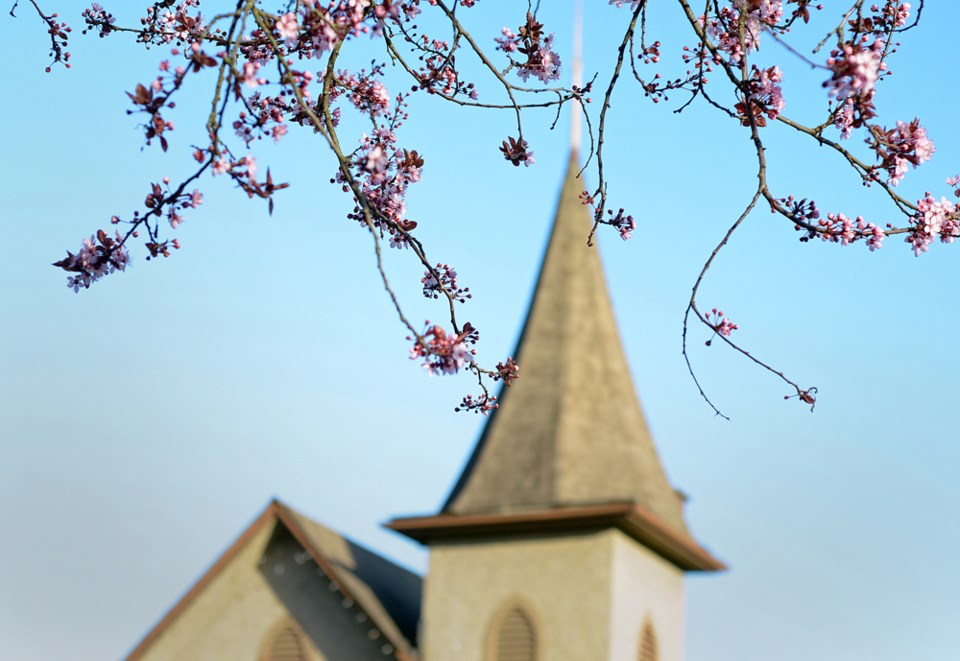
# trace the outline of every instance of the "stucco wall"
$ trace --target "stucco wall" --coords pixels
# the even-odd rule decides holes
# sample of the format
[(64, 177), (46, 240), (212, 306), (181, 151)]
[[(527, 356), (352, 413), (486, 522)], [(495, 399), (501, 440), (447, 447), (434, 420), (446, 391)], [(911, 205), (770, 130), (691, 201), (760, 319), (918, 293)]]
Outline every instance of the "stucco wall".
[(683, 573), (677, 568), (621, 532), (613, 530), (613, 567), (610, 588), (612, 611), (610, 623), (610, 661), (637, 661), (644, 619), (649, 617), (655, 631), (659, 655), (658, 661), (681, 661), (684, 657), (684, 624), (685, 618), (683, 584)]
[(369, 640), (370, 624), (356, 622), (356, 608), (344, 609), (339, 594), (328, 589), (329, 583), (288, 532), (281, 528), (274, 536), (272, 524), (257, 533), (223, 570), (204, 588), (150, 646), (142, 658), (151, 661), (183, 661), (189, 659), (209, 661), (257, 661), (265, 640), (280, 620), (290, 615), (307, 634), (305, 642), (309, 649), (311, 661), (363, 661), (386, 658), (380, 651), (384, 639)]
[(500, 540), (468, 544), (438, 544), (431, 547), (430, 569), (426, 582), (421, 654), (424, 661), (490, 661), (487, 655), (491, 624), (510, 604), (519, 603), (533, 616), (540, 645), (539, 661), (637, 661), (644, 618), (649, 617), (655, 628), (661, 661), (683, 661), (684, 609), (682, 572), (616, 529), (596, 533), (550, 538)]
[(612, 531), (604, 532), (552, 538), (510, 539), (467, 544), (437, 544), (432, 547), (424, 601), (421, 655), (423, 661), (485, 661), (491, 624), (504, 608), (517, 601), (528, 610), (534, 621), (540, 646), (539, 661), (605, 661), (609, 634), (610, 584), (613, 550)]

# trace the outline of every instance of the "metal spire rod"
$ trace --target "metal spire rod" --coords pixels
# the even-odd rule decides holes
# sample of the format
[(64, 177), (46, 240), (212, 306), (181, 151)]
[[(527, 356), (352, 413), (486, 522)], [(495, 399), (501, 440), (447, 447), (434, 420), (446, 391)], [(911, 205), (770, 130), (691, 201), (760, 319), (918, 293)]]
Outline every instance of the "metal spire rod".
[[(573, 0), (574, 8), (573, 41), (572, 84), (577, 87), (583, 87), (582, 57), (583, 39), (583, 13), (582, 0)], [(581, 139), (582, 110), (579, 102), (573, 102), (573, 107), (571, 113), (571, 147), (574, 152), (579, 150)]]

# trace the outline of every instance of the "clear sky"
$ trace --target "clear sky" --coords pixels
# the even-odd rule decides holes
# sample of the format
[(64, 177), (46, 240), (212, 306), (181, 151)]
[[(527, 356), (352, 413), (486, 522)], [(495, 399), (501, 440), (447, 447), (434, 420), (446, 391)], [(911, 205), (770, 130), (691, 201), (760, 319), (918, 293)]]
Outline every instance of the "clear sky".
[[(123, 40), (73, 36), (74, 69), (46, 74), (45, 30), (22, 2), (16, 19), (0, 17), (8, 57), (5, 103), (0, 104), (0, 215), (7, 238), (0, 268), (0, 531), (0, 659), (110, 659), (128, 651), (273, 497), (423, 573), (426, 552), (378, 526), (392, 516), (436, 512), (475, 441), (483, 418), (451, 411), (471, 386), (468, 378), (429, 378), (407, 356), (408, 342), (376, 278), (369, 236), (343, 217), (349, 201), (327, 183), (335, 167), (319, 141), (291, 139), (262, 153), (277, 179), (291, 182), (272, 216), (222, 179), (202, 182), (206, 202), (176, 232), (185, 247), (167, 260), (146, 263), (138, 250), (132, 267), (75, 296), (52, 263), (115, 214), (139, 207), (151, 181), (188, 172), (191, 111), (183, 98), (169, 156), (142, 146), (124, 91), (151, 79), (162, 52), (140, 53)], [(692, 355), (707, 390), (732, 421), (715, 419), (687, 375), (680, 352), (681, 314), (700, 265), (749, 197), (755, 180), (749, 141), (733, 122), (699, 103), (680, 116), (646, 101), (626, 79), (612, 106), (609, 164), (612, 201), (638, 217), (639, 230), (626, 244), (608, 233), (601, 240), (610, 287), (637, 388), (671, 479), (691, 496), (687, 514), (698, 538), (732, 568), (728, 573), (688, 580), (688, 660), (697, 661), (899, 660), (950, 661), (960, 648), (960, 589), (956, 413), (959, 255), (955, 246), (935, 245), (919, 259), (896, 237), (874, 255), (861, 245), (800, 244), (792, 228), (760, 209), (719, 258), (701, 295), (702, 307), (720, 306), (741, 328), (738, 340), (801, 383), (821, 389), (815, 413), (784, 396), (789, 391), (695, 327)], [(502, 159), (496, 147), (513, 129), (510, 114), (456, 111), (421, 98), (401, 142), (425, 154), (424, 181), (411, 188), (409, 207), (433, 259), (452, 263), (475, 296), (462, 312), (481, 332), (480, 356), (493, 364), (513, 350), (541, 256), (569, 147), (565, 120), (549, 132), (550, 115), (531, 113), (526, 123), (538, 164), (517, 170)], [(947, 60), (960, 10), (951, 3), (926, 3), (924, 30), (906, 35), (878, 98), (881, 122), (920, 116), (938, 150), (933, 159), (900, 184), (909, 197), (948, 193), (943, 179), (960, 172), (953, 62)], [(821, 207), (886, 222), (892, 212), (879, 190), (867, 190), (819, 149), (774, 126), (767, 130), (774, 192), (816, 198)], [(598, 1), (586, 16), (585, 71), (606, 73), (625, 13)], [(803, 120), (824, 103), (820, 72), (787, 66), (785, 113)], [(419, 296), (419, 268), (391, 253), (391, 274), (414, 319), (443, 319), (443, 310)], [(649, 19), (672, 67), (684, 42), (671, 3), (657, 3)], [(550, 2), (541, 13), (565, 57), (570, 5)], [(477, 35), (488, 44), (504, 20), (494, 0), (476, 5)], [(766, 42), (761, 53), (771, 63), (790, 60), (779, 46)], [(208, 80), (187, 97), (202, 103)], [(76, 27), (78, 9), (63, 12)]]

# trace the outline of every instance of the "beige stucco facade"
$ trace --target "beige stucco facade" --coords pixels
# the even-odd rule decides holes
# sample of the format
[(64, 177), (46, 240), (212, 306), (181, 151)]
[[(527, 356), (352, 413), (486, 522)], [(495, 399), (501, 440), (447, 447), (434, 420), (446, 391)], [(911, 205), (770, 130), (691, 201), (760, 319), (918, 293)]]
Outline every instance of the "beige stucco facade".
[(422, 612), (421, 658), (425, 661), (488, 661), (493, 629), (505, 610), (519, 604), (530, 616), (535, 625), (539, 650), (537, 661), (636, 661), (645, 617), (655, 624), (661, 661), (681, 661), (683, 656), (683, 573), (618, 530), (610, 529), (604, 531), (550, 536), (432, 544)]
[(140, 658), (151, 661), (182, 661), (187, 660), (222, 661), (258, 661), (273, 633), (285, 622), (296, 621), (309, 661), (365, 661), (386, 658), (381, 650), (384, 640), (367, 636), (369, 626), (358, 622), (353, 609), (344, 608), (341, 595), (329, 588), (329, 582), (307, 558), (303, 548), (283, 529), (274, 534), (274, 526), (263, 526), (227, 565), (184, 608), (181, 614), (166, 627)]
[(611, 531), (613, 548), (612, 573), (610, 582), (606, 587), (609, 592), (611, 601), (610, 636), (610, 655), (604, 658), (614, 661), (637, 661), (638, 654), (644, 619), (649, 618), (655, 632), (658, 651), (658, 661), (681, 661), (684, 657), (684, 631), (685, 613), (683, 572), (650, 550), (618, 531)]

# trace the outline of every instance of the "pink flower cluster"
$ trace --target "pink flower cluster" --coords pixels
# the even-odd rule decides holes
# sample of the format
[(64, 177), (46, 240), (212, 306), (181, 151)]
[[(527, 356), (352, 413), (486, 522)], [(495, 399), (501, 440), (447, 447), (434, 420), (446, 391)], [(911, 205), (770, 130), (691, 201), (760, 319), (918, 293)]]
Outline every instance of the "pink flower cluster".
[(872, 32), (877, 34), (888, 33), (907, 24), (910, 15), (911, 5), (901, 0), (887, 0), (882, 8), (876, 4), (870, 5), (870, 10), (875, 15), (862, 15), (858, 12), (859, 18), (854, 18), (849, 21), (851, 29), (859, 33), (867, 33)]
[[(406, 219), (406, 206), (405, 197), (409, 185), (420, 180), (422, 167), (424, 162), (417, 152), (396, 148), (396, 134), (386, 129), (377, 129), (372, 137), (364, 136), (352, 167), (361, 189), (362, 194), (374, 212), (371, 219), (375, 227), (386, 231), (390, 236), (390, 246), (396, 248), (407, 247), (407, 236), (403, 234), (416, 228), (416, 222)], [(349, 217), (365, 225), (368, 219), (360, 200)], [(348, 183), (342, 172), (338, 172), (336, 180), (344, 185)]]
[(274, 28), (279, 36), (289, 45), (295, 44), (299, 36), (299, 26), (295, 13), (289, 12), (279, 17), (275, 22)]
[(880, 162), (880, 167), (888, 172), (888, 183), (892, 186), (897, 186), (911, 165), (915, 168), (929, 159), (935, 151), (935, 146), (927, 137), (925, 128), (921, 126), (917, 118), (909, 123), (898, 121), (894, 129), (886, 130), (876, 126), (871, 126), (871, 136), (867, 143), (874, 149)]
[[(886, 20), (887, 24), (893, 27), (901, 27), (905, 25), (910, 15), (911, 5), (901, 0), (887, 0), (882, 10), (882, 15)], [(871, 10), (875, 12), (879, 11), (878, 5), (872, 5)]]
[(176, 3), (172, 0), (168, 2), (159, 3), (147, 8), (146, 16), (140, 19), (144, 35), (148, 35), (152, 43), (161, 44), (168, 44), (176, 41), (180, 43), (199, 40), (203, 37), (206, 27), (201, 14), (198, 10), (199, 0), (182, 0), (175, 9), (169, 8), (164, 11), (159, 11), (164, 7), (171, 7)]
[[(718, 50), (727, 53), (731, 63), (739, 64), (744, 56), (759, 47), (760, 37), (763, 30), (775, 28), (783, 15), (782, 0), (733, 0), (732, 5), (722, 7), (716, 17), (708, 21), (704, 16), (700, 16), (700, 23), (705, 26), (708, 35), (715, 39)], [(741, 33), (741, 18), (743, 28)]]
[(115, 17), (104, 9), (99, 3), (93, 2), (91, 7), (83, 10), (82, 16), (87, 26), (83, 31), (83, 34), (92, 29), (97, 31), (100, 37), (103, 38), (112, 32), (115, 24)]
[(833, 124), (837, 127), (840, 132), (840, 139), (844, 140), (850, 137), (853, 128), (858, 127), (856, 121), (856, 104), (853, 99), (847, 98), (841, 102), (835, 110), (833, 116)]
[(146, 208), (151, 210), (154, 214), (159, 215), (166, 209), (167, 219), (172, 229), (176, 229), (184, 221), (180, 211), (190, 208), (195, 209), (203, 203), (203, 194), (195, 188), (192, 193), (180, 192), (170, 192), (169, 178), (163, 178), (163, 185), (156, 183), (151, 183), (151, 192), (146, 196), (144, 204)]
[(935, 238), (939, 237), (942, 243), (952, 243), (960, 234), (960, 209), (953, 203), (942, 197), (940, 201), (935, 200), (928, 192), (927, 197), (917, 202), (918, 210), (916, 215), (911, 221), (912, 228), (905, 241), (911, 245), (916, 256), (927, 251)]
[(510, 387), (513, 381), (519, 378), (519, 367), (512, 357), (508, 357), (505, 362), (498, 362), (496, 368), (496, 372), (493, 376), (494, 381), (503, 380), (505, 387)]
[(873, 223), (866, 222), (861, 215), (852, 220), (842, 213), (828, 213), (825, 219), (821, 218), (821, 214), (814, 201), (805, 199), (797, 201), (791, 196), (778, 201), (786, 207), (787, 215), (797, 223), (796, 230), (805, 230), (805, 235), (800, 238), (800, 242), (807, 242), (817, 237), (826, 242), (840, 243), (845, 246), (863, 238), (871, 252), (880, 249), (886, 236), (884, 230)]
[(620, 208), (615, 214), (612, 210), (607, 210), (609, 218), (603, 222), (612, 226), (617, 229), (622, 240), (626, 241), (632, 237), (632, 233), (636, 228), (636, 223), (634, 217), (625, 213), (624, 209)]
[(495, 39), (498, 49), (508, 54), (517, 53), (527, 56), (525, 61), (514, 60), (511, 56), (511, 64), (517, 68), (517, 74), (523, 81), (527, 81), (531, 75), (545, 83), (559, 79), (561, 62), (558, 54), (552, 50), (554, 34), (543, 35), (543, 24), (538, 22), (532, 14), (528, 13), (525, 25), (519, 27), (517, 35), (504, 26), (502, 30), (503, 37)]
[(862, 238), (866, 238), (866, 244), (871, 252), (881, 248), (885, 237), (884, 230), (873, 223), (866, 222), (861, 215), (852, 220), (842, 213), (827, 213), (827, 219), (818, 221), (822, 230), (819, 237), (824, 241), (839, 243), (844, 246), (848, 245)]
[[(276, 31), (290, 48), (295, 47), (304, 58), (320, 58), (348, 36), (376, 30), (376, 22), (387, 17), (398, 18), (401, 14), (401, 4), (405, 6), (412, 3), (384, 2), (375, 5), (371, 0), (344, 0), (325, 6), (318, 0), (301, 0), (298, 4), (300, 13), (299, 17), (290, 13), (281, 16), (273, 26)], [(374, 23), (373, 28), (366, 23)]]
[(369, 73), (364, 68), (357, 74), (352, 74), (347, 71), (339, 70), (336, 75), (335, 80), (336, 84), (347, 92), (349, 100), (357, 110), (372, 117), (388, 113), (390, 108), (390, 95), (386, 88), (378, 78), (383, 72), (383, 65), (375, 65)]
[(487, 416), (493, 410), (499, 408), (497, 397), (484, 393), (478, 396), (468, 395), (464, 396), (461, 403), (455, 408), (455, 412), (467, 412), (480, 413)]
[(887, 68), (882, 59), (885, 43), (882, 39), (878, 38), (869, 46), (865, 36), (861, 41), (854, 43), (844, 43), (840, 49), (834, 49), (825, 63), (832, 73), (831, 78), (823, 83), (830, 96), (834, 96), (840, 101), (850, 98), (857, 98), (869, 103), (879, 74)]
[[(707, 325), (713, 329), (717, 333), (724, 337), (729, 337), (733, 331), (738, 330), (739, 326), (723, 316), (725, 314), (714, 307), (711, 312), (706, 313), (703, 318)], [(706, 345), (710, 346), (713, 339), (706, 341)]]
[(747, 108), (749, 104), (754, 125), (761, 127), (766, 126), (768, 119), (773, 120), (777, 118), (785, 105), (780, 85), (783, 77), (782, 71), (777, 65), (762, 70), (753, 65), (751, 76), (747, 83), (750, 104), (743, 100), (735, 105), (735, 109), (738, 113), (742, 125), (749, 126), (751, 121), (747, 114)]
[(613, 210), (607, 210), (607, 219), (602, 218), (602, 211), (597, 208), (595, 198), (586, 191), (582, 191), (579, 196), (582, 204), (586, 206), (590, 206), (596, 222), (609, 225), (617, 229), (622, 239), (626, 241), (632, 238), (632, 233), (636, 228), (636, 223), (634, 217), (626, 213), (624, 209), (620, 208), (615, 214)]
[(426, 327), (421, 337), (415, 338), (413, 346), (410, 351), (410, 359), (424, 359), (423, 365), (430, 374), (454, 374), (464, 367), (473, 364), (476, 350), (471, 348), (479, 340), (479, 332), (468, 323), (465, 324), (462, 333), (449, 333), (438, 325), (431, 326), (428, 321)]
[(431, 273), (429, 269), (424, 272), (424, 276), (421, 280), (424, 297), (438, 299), (441, 293), (445, 292), (460, 302), (463, 303), (472, 296), (468, 287), (461, 288), (458, 283), (456, 271), (450, 265), (438, 263)]
[(123, 246), (123, 240), (118, 232), (114, 237), (109, 237), (103, 230), (99, 230), (95, 235), (83, 240), (80, 251), (76, 254), (67, 251), (67, 258), (54, 263), (54, 265), (77, 275), (67, 278), (67, 286), (77, 292), (81, 288), (87, 288), (103, 276), (113, 272), (125, 270), (130, 258), (129, 253)]
[(525, 139), (521, 138), (508, 137), (508, 139), (503, 141), (500, 150), (504, 155), (505, 159), (509, 161), (515, 166), (522, 164), (527, 167), (535, 163), (534, 154), (533, 150), (528, 150), (528, 144)]
[[(459, 406), (455, 408), (455, 412), (468, 411), (485, 415), (500, 407), (496, 396), (489, 395), (486, 391), (477, 396), (470, 395), (464, 396)], [(519, 367), (510, 356), (506, 361), (497, 364), (497, 370), (491, 375), (494, 381), (503, 381), (505, 387), (510, 387), (511, 383), (519, 377)]]
[(450, 97), (460, 94), (466, 95), (473, 99), (478, 99), (478, 94), (473, 83), (467, 83), (459, 79), (457, 70), (454, 65), (450, 42), (430, 38), (424, 35), (420, 40), (419, 45), (425, 53), (416, 76), (420, 89), (425, 90), (431, 94), (439, 94)]

